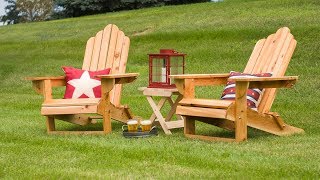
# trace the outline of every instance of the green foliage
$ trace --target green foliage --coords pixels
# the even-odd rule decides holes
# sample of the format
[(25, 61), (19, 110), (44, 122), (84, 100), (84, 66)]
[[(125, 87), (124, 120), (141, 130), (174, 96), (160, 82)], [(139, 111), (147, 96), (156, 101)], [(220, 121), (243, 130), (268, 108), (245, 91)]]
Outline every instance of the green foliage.
[(49, 19), (50, 15), (52, 14), (53, 8), (53, 0), (5, 0), (8, 4), (5, 8), (7, 12), (7, 14), (3, 16), (0, 20), (0, 21), (5, 22), (9, 24), (16, 24), (22, 22), (26, 22), (41, 21)]
[[(320, 29), (320, 0), (226, 0), (220, 3), (206, 3), (178, 6), (169, 6), (111, 13), (52, 21), (13, 25), (0, 27), (0, 123), (0, 178), (7, 179), (188, 179), (320, 179), (320, 143), (319, 98), (320, 41), (318, 41)], [(299, 75), (299, 82), (291, 89), (280, 89), (273, 104), (272, 110), (279, 113), (287, 123), (304, 129), (306, 134), (287, 137), (279, 137), (249, 128), (249, 141), (242, 143), (229, 143), (209, 142), (187, 139), (183, 136), (183, 129), (173, 129), (173, 135), (167, 136), (161, 130), (158, 137), (139, 139), (126, 139), (122, 137), (121, 123), (112, 121), (113, 132), (109, 135), (101, 136), (82, 135), (50, 136), (46, 134), (45, 121), (39, 112), (43, 97), (35, 93), (31, 87), (31, 82), (23, 79), (28, 76), (43, 76), (62, 75), (61, 66), (70, 66), (81, 67), (86, 41), (109, 23), (117, 24), (131, 40), (127, 72), (139, 72), (140, 76), (133, 84), (125, 85), (122, 94), (122, 103), (129, 105), (134, 114), (146, 119), (150, 117), (152, 111), (143, 95), (136, 88), (148, 85), (148, 53), (158, 52), (160, 48), (171, 48), (187, 54), (186, 65), (186, 73), (226, 73), (231, 70), (242, 71), (256, 42), (274, 32), (279, 28), (285, 26), (289, 27), (298, 44), (288, 68), (286, 75)], [(233, 132), (226, 131), (199, 123), (198, 133), (227, 137), (233, 136)], [(209, 87), (196, 89), (198, 97), (218, 98), (222, 90)], [(59, 121), (56, 126), (60, 130), (79, 130), (87, 128)], [(55, 97), (62, 97), (64, 88), (54, 90)], [(88, 128), (93, 130), (101, 130), (101, 122)]]
[(20, 15), (22, 21), (25, 22), (41, 21), (49, 19), (51, 14), (52, 14), (53, 8), (53, 0), (16, 0), (16, 3), (17, 11), (19, 11), (19, 17)]
[(7, 11), (6, 15), (2, 16), (0, 19), (1, 22), (4, 22), (8, 24), (16, 24), (20, 22), (21, 20), (19, 15), (19, 11), (17, 10), (16, 1), (14, 0), (4, 0), (9, 4), (5, 7), (6, 13)]
[(159, 6), (166, 5), (179, 4), (183, 4), (201, 2), (206, 2), (209, 0), (55, 0), (56, 5), (63, 7), (65, 9), (61, 12), (56, 12), (54, 16), (58, 16), (63, 14), (67, 17), (76, 17), (86, 15), (96, 14), (114, 11), (133, 9), (138, 9), (146, 7)]
[[(119, 8), (120, 6), (120, 1), (118, 0), (56, 0), (56, 5), (63, 7), (64, 9), (63, 13), (68, 17), (76, 17), (86, 15), (103, 13), (104, 12), (112, 11)], [(57, 12), (60, 13), (62, 12)]]
[[(2, 17), (0, 17), (0, 21), (5, 22), (9, 24), (16, 24), (21, 22), (40, 21), (52, 19), (60, 19), (68, 17), (77, 17), (87, 15), (98, 14), (108, 12), (133, 9), (138, 9), (146, 7), (183, 4), (201, 2), (206, 2), (209, 0), (5, 0), (9, 5), (6, 6), (7, 14)], [(54, 6), (56, 8), (54, 11)]]

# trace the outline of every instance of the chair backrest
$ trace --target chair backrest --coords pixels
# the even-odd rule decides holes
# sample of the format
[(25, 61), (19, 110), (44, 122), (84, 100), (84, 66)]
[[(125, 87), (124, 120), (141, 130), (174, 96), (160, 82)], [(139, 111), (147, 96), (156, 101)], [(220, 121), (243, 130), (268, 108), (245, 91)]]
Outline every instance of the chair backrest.
[[(104, 69), (111, 68), (111, 74), (125, 73), (127, 60), (129, 51), (130, 39), (126, 36), (124, 34), (116, 25), (109, 24), (102, 30), (97, 33), (95, 37), (91, 37), (87, 42), (86, 47), (82, 69), (85, 70), (95, 71)], [(117, 84), (110, 93), (110, 98), (112, 103), (116, 106), (120, 105), (121, 92), (121, 88), (122, 88), (121, 84)]]
[[(262, 39), (257, 42), (252, 53), (244, 71), (244, 73), (253, 73), (272, 72), (274, 77), (279, 77), (284, 76), (285, 73), (297, 43), (290, 31), (288, 27), (281, 28), (274, 34), (269, 35), (266, 39)], [(276, 93), (276, 88), (269, 88), (265, 89), (260, 101), (260, 103), (258, 107), (258, 111), (264, 113), (269, 112), (275, 97)]]

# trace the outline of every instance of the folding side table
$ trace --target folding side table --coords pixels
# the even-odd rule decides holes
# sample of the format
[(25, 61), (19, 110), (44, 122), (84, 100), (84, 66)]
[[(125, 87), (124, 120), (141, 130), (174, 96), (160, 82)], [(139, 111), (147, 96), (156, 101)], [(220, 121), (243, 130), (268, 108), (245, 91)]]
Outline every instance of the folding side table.
[[(147, 99), (153, 111), (153, 113), (150, 118), (153, 124), (156, 119), (160, 124), (166, 135), (171, 134), (172, 134), (170, 130), (171, 129), (184, 127), (184, 122), (182, 116), (178, 115), (175, 116), (177, 116), (177, 120), (173, 121), (172, 120), (173, 115), (175, 115), (176, 108), (178, 104), (178, 102), (182, 99), (182, 95), (180, 94), (176, 88), (164, 89), (166, 88), (152, 88), (142, 87), (138, 89), (143, 92), (143, 94)], [(169, 112), (165, 118), (161, 113), (161, 109), (165, 104), (166, 101), (170, 104), (171, 108)], [(152, 97), (157, 97), (155, 96), (161, 97), (160, 101), (156, 104), (155, 99)], [(177, 95), (177, 99), (174, 101), (173, 97), (171, 96), (176, 95)]]

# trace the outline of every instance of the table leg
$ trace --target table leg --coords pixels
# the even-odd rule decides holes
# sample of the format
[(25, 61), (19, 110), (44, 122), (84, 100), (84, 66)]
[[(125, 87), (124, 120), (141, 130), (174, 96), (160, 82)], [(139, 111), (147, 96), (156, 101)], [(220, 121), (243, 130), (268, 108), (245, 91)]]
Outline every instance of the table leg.
[[(168, 121), (170, 121), (171, 120), (173, 115), (175, 114), (176, 108), (179, 102), (183, 97), (182, 95), (179, 95), (175, 101), (174, 103), (171, 97), (168, 97), (168, 102), (170, 103), (171, 107), (171, 109), (167, 116), (165, 120)], [(179, 119), (179, 116), (177, 116), (178, 118), (178, 120), (182, 120), (181, 115)]]
[[(167, 98), (161, 98), (161, 100), (159, 101), (157, 106), (159, 110), (161, 110), (165, 103), (166, 99)], [(154, 112), (153, 112), (149, 119), (153, 122), (156, 118), (156, 116)]]
[[(183, 97), (182, 95), (178, 95), (177, 99), (176, 99), (173, 103), (172, 98), (168, 98), (168, 100), (171, 106), (171, 109), (167, 117), (166, 116), (166, 121), (170, 121), (172, 117), (175, 113), (177, 107), (180, 100), (184, 98)], [(182, 116), (178, 115), (175, 116), (177, 116), (177, 120), (183, 120)]]
[(175, 112), (176, 107), (175, 109), (174, 106), (174, 104), (172, 100), (172, 97), (167, 97), (167, 99), (169, 103), (171, 108), (169, 112), (165, 118), (166, 123), (167, 121), (171, 121), (172, 119), (172, 117)]
[(169, 121), (171, 120), (173, 115), (175, 114), (176, 110), (177, 107), (179, 102), (183, 97), (182, 95), (179, 95), (175, 101), (174, 103), (171, 97), (168, 97), (168, 102), (170, 103), (171, 107), (171, 109), (167, 116), (165, 120), (166, 122), (166, 126), (167, 124), (168, 129), (179, 128), (184, 127), (184, 125), (183, 118), (179, 115), (177, 115), (177, 120), (175, 121)]
[(147, 96), (147, 99), (149, 103), (152, 108), (153, 111), (159, 122), (162, 127), (163, 131), (164, 129), (165, 134), (172, 134), (170, 130), (168, 128), (166, 124), (165, 120), (161, 114), (160, 110), (156, 104), (155, 103), (152, 97), (151, 96)]

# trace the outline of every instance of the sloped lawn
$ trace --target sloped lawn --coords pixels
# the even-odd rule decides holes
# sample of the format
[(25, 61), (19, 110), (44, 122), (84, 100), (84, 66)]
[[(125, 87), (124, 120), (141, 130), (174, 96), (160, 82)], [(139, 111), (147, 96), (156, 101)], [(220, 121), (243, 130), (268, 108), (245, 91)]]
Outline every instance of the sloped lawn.
[[(320, 130), (319, 80), (320, 60), (320, 17), (320, 2), (316, 0), (226, 0), (220, 3), (209, 3), (153, 8), (131, 11), (127, 11), (53, 21), (6, 26), (0, 27), (0, 155), (0, 177), (7, 179), (41, 179), (109, 178), (148, 179), (167, 179), (171, 178), (188, 179), (198, 178), (205, 179), (219, 178), (256, 179), (319, 179), (320, 165)], [(86, 40), (109, 23), (117, 24), (131, 39), (131, 44), (127, 72), (139, 72), (141, 77), (134, 83), (123, 88), (122, 103), (129, 104), (134, 114), (147, 118), (151, 115), (151, 110), (145, 98), (137, 89), (148, 84), (148, 61), (147, 53), (158, 52), (160, 48), (173, 48), (187, 54), (187, 73), (225, 73), (231, 70), (242, 72), (256, 42), (284, 26), (289, 27), (298, 44), (286, 75), (299, 75), (299, 81), (293, 89), (280, 89), (273, 106), (273, 111), (280, 113), (287, 123), (304, 129), (306, 134), (287, 137), (277, 137), (257, 130), (249, 129), (249, 141), (240, 144), (232, 143), (209, 142), (186, 139), (181, 128), (174, 130), (173, 135), (167, 136), (161, 131), (158, 137), (139, 139), (126, 139), (122, 137), (120, 123), (114, 121), (112, 134), (104, 136), (76, 136), (72, 135), (62, 136), (50, 136), (46, 134), (45, 121), (39, 110), (43, 98), (33, 91), (30, 83), (23, 78), (29, 76), (62, 75), (61, 65), (81, 67)], [(197, 89), (198, 97), (219, 98), (222, 87)], [(224, 131), (201, 123), (199, 131), (204, 134), (232, 136), (231, 132)], [(59, 121), (57, 128), (68, 130), (84, 128)], [(61, 97), (65, 89), (59, 89), (54, 92), (56, 97)], [(97, 123), (92, 129), (101, 129), (101, 123)]]

